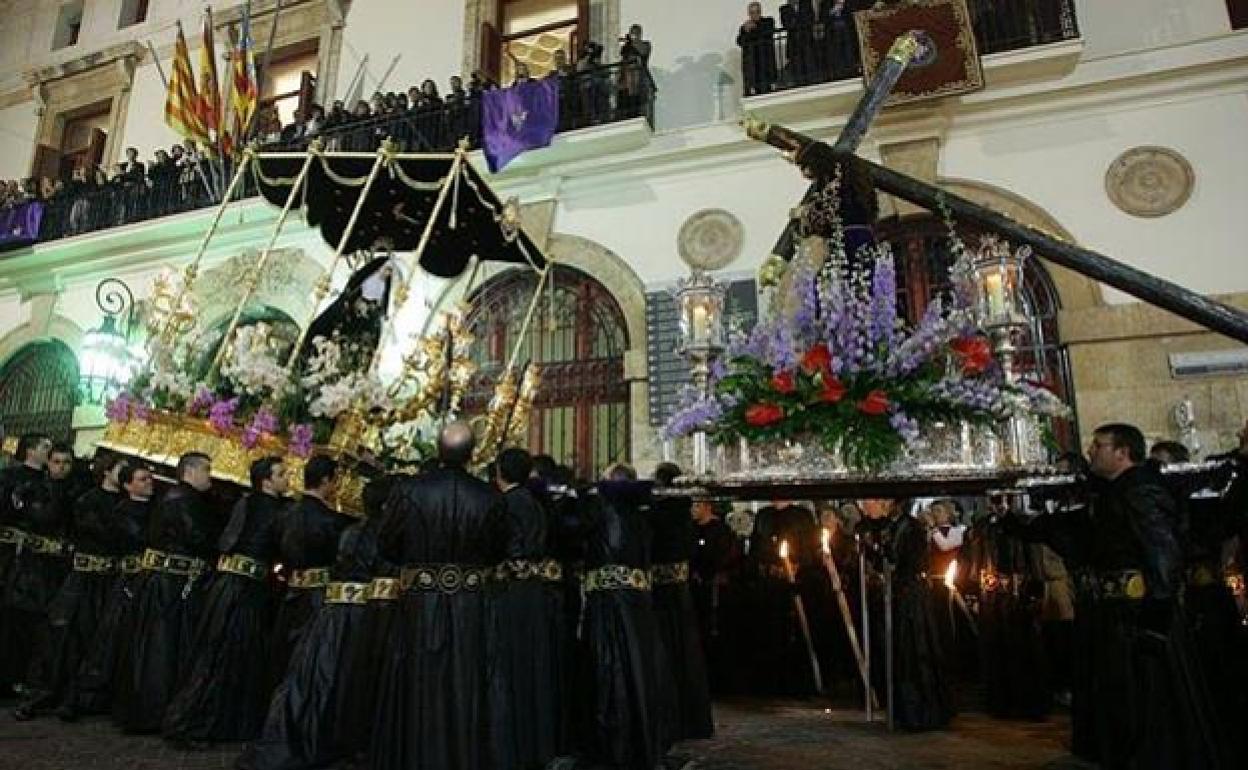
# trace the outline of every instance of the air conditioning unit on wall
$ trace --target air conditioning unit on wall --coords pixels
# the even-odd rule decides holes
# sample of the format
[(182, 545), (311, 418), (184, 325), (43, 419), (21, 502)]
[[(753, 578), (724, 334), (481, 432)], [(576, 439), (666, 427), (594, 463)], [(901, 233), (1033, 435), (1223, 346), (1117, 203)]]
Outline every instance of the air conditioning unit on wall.
[(1238, 349), (1186, 353), (1173, 353), (1169, 355), (1169, 363), (1172, 377), (1177, 379), (1194, 377), (1248, 375), (1248, 347)]

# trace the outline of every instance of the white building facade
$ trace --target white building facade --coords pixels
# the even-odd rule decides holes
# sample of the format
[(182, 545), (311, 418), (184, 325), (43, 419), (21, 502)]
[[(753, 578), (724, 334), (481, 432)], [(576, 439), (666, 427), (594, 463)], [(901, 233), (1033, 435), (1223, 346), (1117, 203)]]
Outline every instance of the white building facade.
[[(525, 228), (550, 258), (566, 267), (567, 321), (550, 318), (542, 361), (567, 368), (562, 395), (548, 402), (531, 433), (534, 443), (589, 474), (613, 459), (650, 464), (663, 452), (656, 431), (665, 344), (658, 305), (688, 268), (678, 259), (681, 225), (705, 209), (725, 210), (741, 224), (740, 257), (721, 272), (724, 280), (749, 280), (767, 257), (806, 183), (774, 150), (747, 139), (737, 123), (748, 112), (820, 138), (835, 138), (863, 90), (857, 77), (746, 96), (738, 34), (746, 3), (723, 0), (591, 0), (571, 3), (491, 0), (285, 0), (271, 35), (277, 2), (253, 2), (253, 34), (262, 52), (273, 38), (271, 97), (310, 97), (321, 104), (435, 81), (440, 86), (489, 62), (492, 48), (525, 23), (554, 29), (572, 12), (577, 39), (599, 40), (612, 61), (619, 37), (637, 23), (652, 44), (653, 117), (625, 117), (559, 133), (552, 147), (526, 155), (490, 180), (502, 197), (518, 196), (525, 208)], [(1248, 31), (1233, 30), (1234, 3), (1226, 0), (1021, 0), (997, 5), (1028, 15), (1073, 7), (1059, 39), (1037, 38), (982, 58), (988, 87), (976, 93), (887, 110), (869, 133), (861, 154), (1003, 211), (1025, 222), (1196, 291), (1248, 309), (1248, 192)], [(170, 72), (176, 21), (182, 21), (198, 68), (202, 2), (170, 2), (6, 0), (0, 11), (0, 180), (35, 176), (49, 151), (70, 151), (66, 131), (87, 129), (106, 168), (135, 146), (144, 160), (179, 140), (163, 121), (164, 75)], [(1048, 267), (1051, 315), (1044, 334), (1084, 431), (1109, 420), (1138, 423), (1150, 437), (1178, 437), (1171, 413), (1180, 401), (1190, 400), (1204, 449), (1224, 448), (1248, 415), (1248, 374), (1174, 375), (1170, 355), (1244, 347), (1060, 268)], [(65, 408), (24, 394), (30, 347), (57, 338), (73, 353), (102, 317), (94, 296), (101, 279), (121, 277), (141, 301), (157, 272), (184, 266), (196, 250), (214, 210), (202, 208), (44, 241), (0, 254), (0, 405), (14, 426), (33, 410)], [(233, 204), (207, 251), (197, 298), (205, 329), (228, 318), (239, 295), (240, 280), (279, 212), (256, 198)], [(279, 269), (260, 285), (254, 301), (301, 325), (313, 317), (312, 290), (333, 252), (300, 220), (279, 239)], [(399, 334), (416, 331), (464, 286), (423, 279)], [(884, 206), (889, 228), (904, 243), (908, 227), (931, 230), (931, 219), (890, 199)], [(214, 5), (220, 72), (242, 4), (221, 2)], [(501, 288), (508, 279), (493, 269), (477, 279), (475, 301), (508, 307)], [(84, 449), (101, 425), (99, 411), (78, 406), (70, 419)], [(763, 10), (779, 20), (773, 0)]]

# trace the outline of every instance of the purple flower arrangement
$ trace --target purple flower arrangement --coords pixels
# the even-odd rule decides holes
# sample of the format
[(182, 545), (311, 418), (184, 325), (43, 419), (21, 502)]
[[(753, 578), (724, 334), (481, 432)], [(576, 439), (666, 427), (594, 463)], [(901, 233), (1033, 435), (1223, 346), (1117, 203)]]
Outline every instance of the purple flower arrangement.
[[(688, 392), (663, 432), (666, 439), (704, 431), (723, 444), (742, 438), (757, 441), (813, 436), (856, 468), (879, 469), (896, 461), (929, 423), (959, 421), (987, 423), (1017, 414), (1057, 415), (1066, 408), (1051, 392), (1035, 386), (1008, 382), (983, 336), (976, 330), (969, 308), (957, 294), (949, 307), (934, 299), (917, 325), (906, 329), (898, 320), (895, 265), (887, 246), (859, 248), (853, 261), (834, 253), (820, 271), (796, 261), (786, 290), (776, 293), (770, 312), (747, 334), (732, 335), (724, 359), (715, 363), (709, 395)], [(830, 238), (834, 250), (844, 239)]]

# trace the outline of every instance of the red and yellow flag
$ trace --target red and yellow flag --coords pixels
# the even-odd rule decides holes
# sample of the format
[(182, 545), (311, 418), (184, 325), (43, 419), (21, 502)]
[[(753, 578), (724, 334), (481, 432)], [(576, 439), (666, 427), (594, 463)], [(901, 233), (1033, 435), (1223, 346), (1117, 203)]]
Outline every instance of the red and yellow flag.
[(249, 1), (245, 5), (237, 39), (231, 56), (232, 72), (230, 99), (232, 107), (232, 116), (229, 136), (233, 145), (243, 145), (246, 141), (252, 118), (257, 106), (259, 94), (250, 21), (251, 13)]
[(197, 112), (200, 122), (206, 133), (214, 138), (219, 135), (222, 128), (222, 117), (220, 89), (215, 58), (215, 47), (211, 7), (208, 7), (204, 18), (203, 29), (203, 46), (201, 50), (201, 64), (198, 94), (198, 105)]
[(209, 140), (198, 113), (198, 99), (189, 51), (180, 21), (177, 26), (177, 35), (172, 74), (168, 83), (168, 90), (165, 108), (165, 122), (184, 138), (190, 138), (207, 145)]

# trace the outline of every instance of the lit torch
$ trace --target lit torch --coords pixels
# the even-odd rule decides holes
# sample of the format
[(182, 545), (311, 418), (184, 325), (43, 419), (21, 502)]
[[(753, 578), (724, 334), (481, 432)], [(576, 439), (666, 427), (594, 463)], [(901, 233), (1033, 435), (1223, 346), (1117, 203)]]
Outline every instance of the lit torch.
[(956, 559), (951, 561), (945, 573), (944, 580), (945, 586), (951, 591), (956, 592), (956, 585), (955, 583), (957, 575), (958, 563)]

